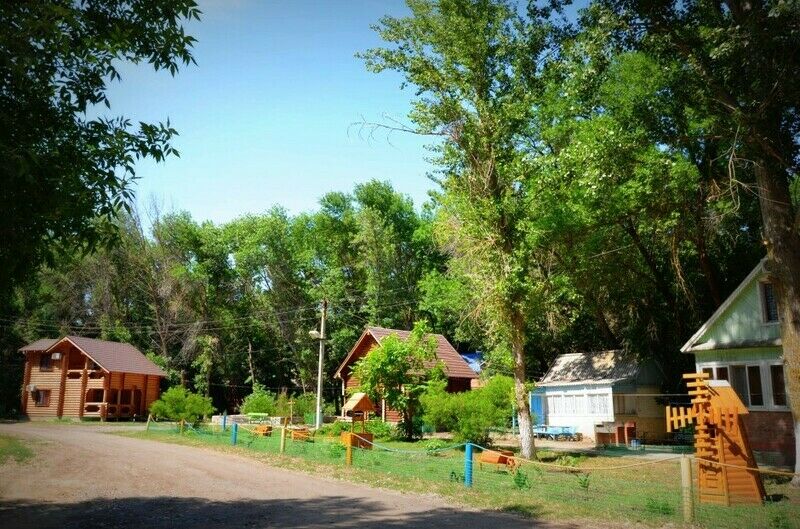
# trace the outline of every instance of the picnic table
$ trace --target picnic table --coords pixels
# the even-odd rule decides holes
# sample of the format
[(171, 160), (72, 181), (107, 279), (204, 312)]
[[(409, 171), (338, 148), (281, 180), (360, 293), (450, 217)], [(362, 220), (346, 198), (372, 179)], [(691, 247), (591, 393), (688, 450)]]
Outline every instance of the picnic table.
[(537, 438), (555, 440), (561, 440), (580, 441), (582, 438), (582, 434), (578, 432), (576, 427), (572, 426), (561, 426), (539, 425), (534, 425), (533, 430), (534, 436)]

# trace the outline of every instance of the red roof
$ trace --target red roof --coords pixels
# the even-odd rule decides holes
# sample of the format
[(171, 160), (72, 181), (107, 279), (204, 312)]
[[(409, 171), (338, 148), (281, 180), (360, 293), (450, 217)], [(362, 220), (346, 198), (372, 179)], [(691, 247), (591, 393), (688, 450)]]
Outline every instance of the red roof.
[(35, 352), (44, 351), (48, 349), (53, 345), (59, 341), (59, 339), (42, 338), (35, 341), (20, 348), (19, 351), (24, 352)]
[(131, 344), (74, 336), (67, 336), (61, 339), (40, 339), (19, 349), (24, 352), (43, 351), (49, 351), (66, 340), (86, 354), (105, 371), (130, 373), (165, 377), (166, 373)]
[[(446, 372), (449, 378), (467, 378), (471, 379), (478, 378), (478, 375), (471, 369), (467, 363), (458, 353), (446, 338), (440, 334), (431, 334), (437, 341), (436, 355), (438, 360), (444, 363)], [(387, 336), (395, 334), (401, 339), (405, 340), (411, 335), (410, 331), (390, 329), (379, 327), (368, 326), (366, 329), (335, 373), (334, 377), (341, 377), (341, 373), (354, 359), (353, 357), (365, 336), (371, 336), (375, 341), (379, 343)], [(433, 367), (432, 362), (426, 367)]]

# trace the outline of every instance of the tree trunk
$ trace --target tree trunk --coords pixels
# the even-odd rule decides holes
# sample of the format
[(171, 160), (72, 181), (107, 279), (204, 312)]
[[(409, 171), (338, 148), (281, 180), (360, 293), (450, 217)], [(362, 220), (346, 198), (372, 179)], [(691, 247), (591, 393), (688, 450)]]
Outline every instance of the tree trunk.
[(536, 459), (535, 446), (533, 436), (529, 398), (526, 386), (526, 377), (524, 347), (524, 318), (520, 311), (514, 308), (511, 315), (511, 346), (514, 362), (514, 381), (515, 397), (518, 416), (521, 454), (523, 458)]
[(798, 232), (796, 214), (792, 205), (788, 181), (781, 170), (772, 170), (763, 160), (756, 164), (756, 177), (759, 190), (759, 199), (763, 222), (763, 227), (768, 259), (767, 268), (771, 275), (775, 288), (780, 319), (782, 347), (784, 359), (785, 379), (787, 387), (789, 405), (793, 415), (795, 427), (795, 476), (792, 481), (793, 486), (800, 486), (800, 436), (800, 374), (800, 236)]
[(253, 360), (252, 355), (252, 344), (250, 340), (248, 340), (248, 361), (250, 376), (251, 384), (255, 387), (257, 383), (254, 372)]

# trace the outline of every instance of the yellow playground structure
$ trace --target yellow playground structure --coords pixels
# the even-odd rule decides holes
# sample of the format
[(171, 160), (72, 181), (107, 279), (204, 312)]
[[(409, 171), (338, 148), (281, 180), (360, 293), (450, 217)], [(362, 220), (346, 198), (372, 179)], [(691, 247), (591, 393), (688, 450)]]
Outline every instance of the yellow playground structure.
[(687, 381), (688, 393), (692, 398), (692, 407), (666, 407), (667, 432), (695, 424), (695, 454), (697, 461), (697, 482), (700, 502), (728, 505), (739, 503), (761, 503), (766, 495), (743, 424), (741, 416), (749, 412), (728, 382), (723, 380), (708, 380), (708, 373), (691, 373), (682, 376)]

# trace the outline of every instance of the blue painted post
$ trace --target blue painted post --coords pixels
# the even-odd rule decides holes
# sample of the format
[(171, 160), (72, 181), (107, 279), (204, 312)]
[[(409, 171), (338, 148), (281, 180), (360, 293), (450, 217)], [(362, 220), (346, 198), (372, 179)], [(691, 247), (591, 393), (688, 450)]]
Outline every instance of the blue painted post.
[(238, 425), (235, 421), (232, 426), (231, 435), (231, 442), (232, 446), (237, 444), (238, 426)]
[(466, 443), (465, 450), (464, 473), (464, 483), (465, 487), (472, 487), (473, 462), (473, 447), (471, 443)]
[(222, 419), (222, 431), (225, 432), (226, 430), (227, 417), (227, 413), (225, 412), (223, 412)]

